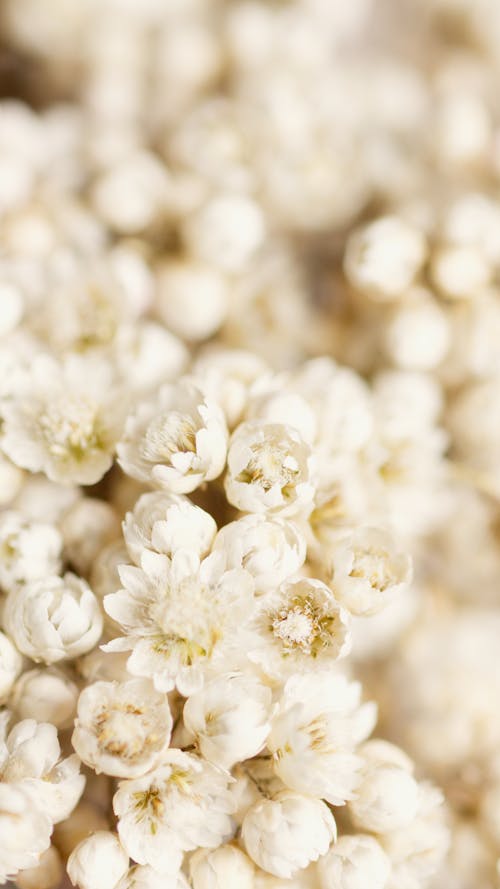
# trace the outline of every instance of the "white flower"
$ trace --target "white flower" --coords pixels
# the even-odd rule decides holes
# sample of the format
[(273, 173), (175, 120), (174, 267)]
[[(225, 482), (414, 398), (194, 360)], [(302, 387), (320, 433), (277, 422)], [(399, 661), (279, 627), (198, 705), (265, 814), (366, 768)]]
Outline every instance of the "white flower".
[(288, 791), (282, 791), (271, 799), (261, 799), (250, 808), (245, 816), (242, 827), (242, 839), (247, 853), (263, 870), (282, 878), (290, 878), (298, 871), (325, 854), (330, 844), (336, 837), (336, 826), (334, 818), (327, 806), (322, 801)]
[(60, 729), (68, 728), (73, 725), (79, 691), (78, 686), (61, 671), (55, 667), (50, 668), (44, 667), (30, 670), (22, 674), (15, 684), (9, 701), (9, 705), (20, 719), (32, 718), (40, 722), (48, 722)]
[(228, 889), (228, 887), (238, 887), (238, 889), (254, 889), (255, 867), (246, 854), (234, 845), (223, 845), (214, 851), (206, 850), (198, 850), (192, 856), (189, 863), (189, 872), (193, 889)]
[(125, 589), (105, 597), (106, 612), (123, 627), (126, 635), (104, 646), (106, 651), (132, 650), (127, 667), (133, 675), (151, 677), (158, 691), (169, 691), (176, 685), (181, 694), (189, 695), (201, 687), (205, 672), (215, 664), (222, 664), (228, 645), (233, 643), (235, 634), (247, 618), (253, 606), (253, 584), (250, 576), (246, 571), (226, 570), (222, 553), (213, 553), (201, 562), (194, 553), (179, 550), (172, 559), (145, 551), (141, 560), (142, 569), (123, 565), (119, 572)]
[(352, 234), (348, 240), (344, 265), (347, 276), (352, 285), (375, 300), (384, 302), (396, 299), (410, 286), (425, 261), (427, 249), (423, 234), (400, 218), (393, 216), (386, 216), (378, 219)]
[(264, 214), (258, 203), (243, 194), (219, 192), (205, 204), (194, 214), (188, 217), (183, 227), (183, 235), (190, 250), (195, 256), (228, 272), (242, 271), (263, 243), (266, 231)]
[(171, 875), (160, 873), (147, 865), (133, 865), (116, 886), (116, 889), (191, 889), (190, 885), (182, 872), (180, 871)]
[(167, 697), (156, 691), (147, 679), (132, 679), (126, 682), (97, 682), (88, 686), (82, 691), (78, 703), (78, 713), (72, 738), (73, 747), (84, 763), (98, 772), (119, 777), (138, 777), (158, 765), (164, 750), (168, 747), (172, 726), (172, 719)]
[(320, 889), (368, 889), (385, 889), (391, 866), (387, 856), (376, 839), (370, 836), (361, 834), (341, 836), (324, 857), (318, 863), (318, 873)]
[(256, 594), (271, 592), (283, 582), (298, 572), (306, 558), (306, 541), (297, 526), (286, 520), (254, 514), (250, 514), (226, 525), (218, 532), (214, 542), (214, 549), (224, 550), (229, 568), (243, 568), (251, 574), (255, 581)]
[(67, 572), (63, 578), (54, 576), (33, 582), (9, 594), (5, 605), (4, 616), (4, 626), (21, 652), (34, 660), (51, 664), (61, 660), (76, 657), (90, 650), (97, 644), (102, 632), (103, 618), (96, 598), (85, 581)]
[(226, 494), (230, 503), (245, 512), (266, 512), (288, 516), (310, 511), (314, 494), (314, 487), (311, 481), (313, 466), (313, 457), (309, 446), (292, 426), (253, 421), (240, 424), (236, 429), (231, 439), (228, 454), (228, 470), (225, 481)]
[(339, 534), (338, 539), (330, 544), (328, 555), (332, 565), (331, 584), (337, 598), (351, 612), (356, 615), (372, 615), (383, 609), (399, 593), (404, 591), (411, 580), (412, 568), (411, 558), (408, 554), (400, 550), (392, 535), (383, 529), (367, 527), (359, 527), (347, 534)]
[(414, 818), (417, 811), (419, 793), (418, 784), (408, 770), (395, 765), (371, 761), (365, 764), (361, 774), (361, 780), (356, 790), (356, 796), (349, 804), (349, 810), (354, 823), (357, 828), (380, 834), (406, 827)]
[(0, 742), (0, 781), (17, 784), (31, 794), (35, 804), (41, 808), (50, 818), (53, 824), (67, 817), (77, 804), (85, 785), (85, 777), (79, 774), (79, 760), (75, 754), (61, 761), (56, 727), (47, 723), (38, 723), (32, 719), (19, 721), (10, 732)]
[(121, 431), (124, 409), (123, 400), (114, 389), (109, 367), (97, 361), (71, 355), (62, 365), (44, 354), (35, 357), (29, 374), (20, 381), (12, 396), (2, 404), (3, 425), (1, 439), (1, 447), (14, 463), (33, 472), (43, 471), (49, 479), (67, 484), (92, 484), (98, 481), (112, 465), (114, 447)]
[(443, 805), (443, 796), (439, 790), (427, 783), (420, 783), (419, 788), (419, 798), (417, 815), (411, 824), (383, 835), (379, 839), (392, 864), (391, 874), (386, 889), (418, 889), (439, 869), (448, 849), (450, 836)]
[(30, 868), (24, 869), (16, 875), (16, 882), (17, 889), (59, 889), (64, 877), (64, 867), (59, 852), (55, 846), (51, 845), (40, 857), (36, 865)]
[(349, 615), (337, 601), (329, 588), (319, 580), (308, 578), (300, 578), (281, 585), (275, 592), (261, 597), (254, 615), (250, 621), (245, 646), (247, 655), (251, 662), (258, 664), (267, 676), (280, 679), (295, 673), (323, 667), (346, 655), (351, 643)]
[(142, 550), (149, 549), (171, 557), (178, 549), (188, 549), (194, 552), (201, 558), (208, 554), (212, 545), (217, 529), (216, 523), (210, 514), (194, 504), (186, 497), (165, 492), (151, 492), (141, 496), (136, 503), (132, 512), (127, 512), (123, 526), (123, 532), (126, 544), (131, 557), (136, 564), (140, 564)]
[(209, 761), (226, 769), (230, 769), (238, 762), (255, 756), (263, 746), (270, 728), (269, 719), (272, 696), (270, 689), (261, 684), (255, 677), (238, 674), (225, 674), (210, 681), (199, 691), (189, 697), (184, 707), (183, 714), (184, 725), (194, 739), (202, 755)]
[(49, 847), (52, 823), (47, 813), (35, 805), (32, 795), (20, 786), (0, 782), (0, 883), (4, 883), (16, 875), (19, 870), (35, 866), (41, 854)]
[(324, 671), (292, 677), (287, 682), (267, 740), (267, 745), (274, 758), (275, 770), (283, 782), (293, 790), (327, 800), (331, 805), (341, 805), (354, 796), (354, 792), (359, 783), (359, 776), (362, 760), (355, 753), (355, 747), (371, 733), (376, 717), (376, 709), (373, 703), (360, 704), (361, 688), (358, 682), (351, 682), (343, 676)]
[(390, 362), (403, 369), (424, 371), (436, 368), (445, 359), (451, 343), (451, 330), (448, 314), (438, 304), (432, 294), (421, 288), (414, 288), (402, 303), (397, 306), (386, 321), (384, 329), (384, 347)]
[(21, 671), (23, 663), (22, 657), (12, 642), (4, 633), (0, 631), (0, 704), (5, 703), (17, 678)]
[(0, 514), (0, 587), (7, 591), (19, 584), (28, 582), (58, 572), (60, 568), (62, 541), (60, 533), (51, 525), (28, 520), (19, 513), (9, 510)]
[(113, 889), (128, 870), (129, 864), (129, 856), (122, 847), (116, 834), (108, 831), (97, 831), (79, 843), (68, 858), (67, 871), (72, 884), (80, 889)]
[(161, 325), (152, 321), (142, 319), (133, 323), (121, 324), (113, 341), (113, 347), (116, 364), (125, 385), (134, 392), (142, 393), (156, 390), (163, 383), (177, 379), (185, 369), (189, 354), (183, 343)]
[(113, 800), (114, 811), (118, 818), (118, 831), (123, 846), (136, 862), (149, 865), (162, 873), (173, 874), (178, 871), (183, 851), (189, 851), (199, 847), (214, 848), (232, 835), (233, 827), (231, 816), (233, 801), (228, 789), (229, 776), (195, 756), (171, 749), (165, 752), (162, 766), (142, 778), (121, 782)]
[(225, 465), (227, 446), (227, 428), (222, 410), (216, 403), (207, 399), (190, 378), (185, 378), (175, 385), (169, 383), (161, 389), (156, 402), (143, 404), (127, 420), (124, 437), (117, 448), (120, 463), (125, 472), (137, 479), (176, 493), (189, 493), (205, 481), (209, 481), (219, 476)]
[(204, 392), (212, 398), (217, 400), (224, 412), (229, 429), (234, 429), (237, 424), (241, 422), (246, 408), (250, 390), (255, 381), (269, 372), (269, 368), (260, 356), (251, 352), (237, 349), (229, 349), (219, 345), (205, 348), (198, 356), (193, 366), (193, 374), (195, 379), (199, 380)]
[(64, 542), (64, 552), (66, 559), (79, 574), (87, 574), (92, 567), (98, 555), (103, 548), (118, 537), (120, 533), (120, 528), (118, 516), (111, 505), (100, 499), (88, 497), (81, 497), (63, 515), (60, 523), (61, 531)]
[(229, 304), (230, 293), (227, 278), (210, 264), (190, 259), (168, 261), (160, 266), (158, 273), (158, 290), (157, 311), (159, 316), (168, 328), (183, 339), (195, 342), (207, 339), (217, 332), (225, 320)]

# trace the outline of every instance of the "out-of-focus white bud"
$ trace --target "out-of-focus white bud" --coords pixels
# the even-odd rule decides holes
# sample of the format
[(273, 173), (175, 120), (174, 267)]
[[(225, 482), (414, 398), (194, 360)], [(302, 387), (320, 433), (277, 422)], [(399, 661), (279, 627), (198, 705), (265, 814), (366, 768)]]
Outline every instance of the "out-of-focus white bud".
[(375, 838), (361, 834), (342, 836), (319, 862), (317, 867), (320, 889), (383, 889), (386, 885), (391, 867), (389, 859)]
[(195, 342), (207, 339), (220, 328), (226, 317), (229, 300), (228, 286), (225, 277), (216, 269), (207, 264), (185, 260), (176, 260), (163, 265), (158, 271), (158, 295), (157, 310), (164, 324), (181, 338)]
[(87, 574), (92, 566), (98, 554), (106, 544), (120, 536), (120, 526), (118, 517), (112, 507), (102, 499), (82, 497), (62, 516), (61, 527), (65, 554), (74, 569), (81, 574)]
[(435, 300), (419, 289), (415, 289), (410, 299), (398, 305), (385, 327), (384, 335), (386, 352), (392, 361), (400, 368), (410, 370), (430, 370), (438, 366), (445, 357), (450, 346), (451, 330), (447, 316)]
[(10, 700), (9, 705), (20, 719), (32, 718), (40, 722), (47, 722), (54, 725), (59, 729), (65, 729), (71, 726), (76, 712), (76, 705), (79, 692), (77, 685), (73, 682), (60, 670), (54, 667), (50, 668), (45, 667), (31, 670), (23, 674), (15, 683)]
[(393, 216), (387, 216), (376, 220), (352, 235), (348, 242), (345, 257), (345, 270), (348, 278), (352, 285), (374, 300), (384, 302), (397, 299), (411, 286), (426, 257), (427, 247), (422, 233), (401, 219)]
[(363, 771), (361, 781), (357, 789), (355, 798), (349, 802), (349, 809), (355, 825), (361, 829), (381, 834), (401, 828), (412, 822), (417, 812), (419, 794), (417, 782), (407, 770), (391, 765), (371, 762), (366, 765)]
[(22, 669), (23, 660), (21, 655), (8, 637), (4, 633), (0, 631), (0, 704), (4, 704), (10, 693), (15, 681)]
[(240, 272), (253, 257), (264, 241), (266, 231), (264, 217), (258, 204), (250, 198), (243, 195), (231, 194), (218, 194), (187, 219), (184, 225), (183, 234), (190, 251), (202, 260), (213, 264), (227, 272)]

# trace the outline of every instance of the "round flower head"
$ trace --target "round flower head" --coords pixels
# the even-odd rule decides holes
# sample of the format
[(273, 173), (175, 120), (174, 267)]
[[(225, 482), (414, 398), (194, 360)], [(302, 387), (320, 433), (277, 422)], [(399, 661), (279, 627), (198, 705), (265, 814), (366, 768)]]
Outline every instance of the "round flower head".
[(20, 513), (8, 510), (0, 515), (0, 586), (7, 592), (16, 585), (34, 580), (59, 571), (62, 546), (61, 534), (52, 525), (27, 520)]
[(336, 825), (332, 814), (323, 801), (284, 790), (270, 799), (261, 799), (250, 808), (244, 818), (242, 828), (242, 840), (248, 855), (264, 870), (280, 878), (291, 878), (300, 870), (326, 853), (331, 843), (336, 837)]
[(231, 503), (243, 512), (268, 513), (288, 516), (310, 511), (314, 492), (311, 476), (313, 468), (313, 460), (310, 447), (292, 426), (256, 421), (249, 421), (239, 425), (231, 438), (228, 455), (228, 469), (225, 481), (226, 496)]
[(384, 608), (397, 594), (405, 590), (411, 579), (411, 559), (408, 554), (399, 550), (391, 534), (381, 528), (359, 527), (345, 535), (339, 535), (338, 540), (331, 543), (327, 554), (332, 563), (331, 584), (337, 598), (354, 615), (372, 615)]
[(56, 727), (47, 723), (38, 723), (32, 719), (19, 721), (8, 734), (4, 734), (3, 742), (0, 742), (0, 780), (6, 782), (20, 785), (31, 794), (35, 804), (48, 814), (53, 824), (68, 817), (79, 801), (85, 786), (85, 777), (79, 773), (80, 764), (77, 755), (72, 755), (61, 761)]
[(223, 413), (219, 406), (205, 397), (198, 387), (190, 379), (185, 378), (175, 385), (169, 384), (162, 388), (155, 403), (142, 404), (127, 420), (124, 437), (118, 446), (119, 462), (126, 473), (139, 480), (175, 493), (187, 493), (193, 491), (202, 483), (216, 478), (223, 470), (226, 458), (227, 444), (227, 429)]
[(101, 636), (103, 620), (98, 602), (86, 582), (67, 572), (63, 578), (54, 576), (33, 582), (8, 594), (3, 616), (5, 627), (20, 651), (35, 661), (50, 664), (66, 659), (77, 657), (93, 648)]
[(117, 836), (109, 831), (97, 831), (79, 843), (68, 858), (67, 871), (72, 884), (80, 889), (113, 889), (128, 870), (129, 862), (129, 856), (121, 846)]
[(171, 749), (164, 753), (162, 766), (141, 778), (121, 782), (113, 800), (113, 807), (118, 819), (118, 831), (122, 844), (132, 858), (139, 864), (147, 864), (160, 872), (172, 875), (178, 871), (183, 853), (199, 847), (214, 848), (231, 836), (233, 829), (231, 814), (234, 803), (228, 788), (229, 776), (198, 757)]
[(132, 679), (125, 682), (97, 682), (83, 689), (78, 702), (78, 712), (72, 739), (73, 747), (84, 763), (99, 772), (118, 777), (138, 777), (159, 764), (164, 750), (168, 747), (172, 726), (172, 720), (167, 697), (155, 690), (149, 681), (144, 679)]
[(255, 868), (252, 862), (243, 851), (233, 845), (223, 845), (215, 850), (199, 850), (192, 855), (189, 864), (189, 871), (193, 889), (225, 889), (230, 886), (236, 886), (240, 889), (254, 889)]
[(214, 548), (225, 552), (228, 567), (246, 569), (254, 578), (256, 594), (271, 592), (288, 578), (297, 573), (305, 561), (306, 553), (306, 540), (294, 524), (285, 520), (254, 514), (245, 516), (240, 519), (225, 526), (218, 532), (214, 542)]
[(420, 783), (417, 813), (412, 822), (401, 828), (380, 836), (379, 840), (390, 860), (392, 867), (387, 889), (398, 889), (402, 886), (414, 887), (425, 885), (429, 878), (436, 872), (443, 861), (448, 849), (450, 836), (441, 792), (428, 783)]
[(193, 366), (193, 375), (202, 382), (203, 388), (206, 393), (217, 400), (224, 412), (229, 429), (233, 429), (242, 419), (246, 408), (250, 390), (255, 381), (269, 372), (269, 368), (260, 356), (243, 350), (225, 348), (218, 346), (211, 346), (204, 349), (198, 357)]
[(318, 863), (318, 875), (320, 889), (364, 889), (368, 886), (372, 889), (385, 889), (390, 871), (390, 861), (380, 845), (374, 837), (361, 834), (341, 836), (338, 840)]
[(79, 691), (77, 685), (66, 676), (62, 671), (55, 667), (49, 668), (43, 667), (24, 672), (16, 682), (9, 701), (9, 705), (20, 719), (32, 718), (40, 722), (48, 722), (60, 729), (69, 728), (73, 723)]
[(88, 574), (96, 558), (104, 546), (115, 540), (120, 535), (120, 528), (118, 516), (109, 504), (96, 498), (82, 497), (75, 502), (64, 514), (61, 521), (61, 531), (64, 542), (64, 551), (66, 559), (77, 572), (83, 574)]
[(202, 755), (209, 761), (229, 770), (238, 762), (255, 756), (264, 745), (270, 726), (268, 722), (272, 696), (270, 689), (262, 685), (255, 677), (238, 674), (226, 674), (209, 681), (202, 689), (189, 697), (184, 707), (183, 714), (184, 725), (197, 744)]
[(384, 302), (396, 299), (408, 289), (425, 260), (427, 251), (424, 237), (420, 232), (400, 218), (389, 216), (376, 220), (349, 237), (344, 262), (346, 274), (351, 284), (374, 300)]
[(12, 642), (4, 633), (0, 631), (0, 704), (5, 703), (18, 676), (22, 669), (23, 661), (22, 657)]
[(365, 764), (361, 774), (361, 781), (357, 788), (355, 799), (349, 803), (349, 810), (355, 826), (361, 829), (380, 834), (404, 827), (411, 823), (417, 811), (419, 791), (417, 782), (405, 767), (377, 762), (370, 762)]
[(49, 479), (67, 484), (95, 484), (111, 466), (115, 443), (120, 434), (123, 420), (123, 398), (116, 397), (108, 366), (72, 355), (62, 365), (46, 355), (39, 355), (34, 359), (30, 372), (20, 383), (13, 397), (4, 402), (2, 409), (3, 424), (1, 442), (2, 449), (17, 465), (35, 472), (43, 471)]
[(17, 785), (0, 782), (0, 882), (4, 883), (15, 876), (19, 870), (34, 867), (37, 863), (41, 854), (49, 847), (52, 823), (47, 813), (35, 805), (32, 795), (25, 789)]
[(192, 503), (187, 497), (163, 492), (151, 492), (141, 496), (135, 505), (133, 511), (126, 514), (123, 529), (126, 545), (131, 557), (136, 564), (140, 564), (141, 555), (144, 549), (148, 549), (165, 554), (170, 557), (179, 549), (188, 549), (198, 554), (200, 558), (208, 554), (214, 539), (217, 529), (216, 523), (210, 514)]
[(339, 604), (328, 587), (319, 580), (308, 578), (301, 578), (281, 585), (275, 592), (262, 597), (249, 624), (246, 650), (248, 658), (260, 668), (270, 678), (280, 679), (295, 673), (323, 667), (346, 655), (350, 648), (351, 640), (349, 615)]
[(276, 772), (284, 783), (293, 790), (327, 800), (331, 805), (342, 805), (353, 796), (360, 779), (361, 758), (354, 753), (356, 746), (370, 734), (376, 719), (376, 708), (372, 703), (360, 704), (361, 686), (356, 682), (350, 682), (344, 677), (326, 671), (291, 677), (287, 682), (267, 740), (267, 745), (273, 757)]
[(122, 566), (120, 574), (124, 588), (106, 597), (104, 602), (107, 613), (123, 627), (126, 635), (107, 644), (105, 651), (132, 651), (128, 661), (128, 669), (134, 675), (151, 677), (158, 691), (168, 691), (177, 686), (181, 694), (189, 695), (201, 687), (205, 674), (215, 664), (221, 664), (236, 632), (248, 617), (253, 607), (253, 585), (250, 575), (242, 570), (225, 570), (225, 558), (220, 552), (213, 553), (201, 562), (194, 553), (183, 550), (176, 553), (170, 561), (166, 556), (144, 551), (140, 567)]
[(183, 339), (196, 342), (208, 339), (220, 328), (226, 317), (230, 295), (227, 280), (224, 276), (209, 264), (190, 260), (173, 260), (161, 266), (158, 275), (158, 301), (157, 310), (160, 317), (167, 327)]

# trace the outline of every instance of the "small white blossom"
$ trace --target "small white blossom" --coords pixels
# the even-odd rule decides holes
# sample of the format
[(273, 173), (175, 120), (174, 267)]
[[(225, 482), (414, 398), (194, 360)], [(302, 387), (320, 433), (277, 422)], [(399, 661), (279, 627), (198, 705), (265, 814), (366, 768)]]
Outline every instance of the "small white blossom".
[(61, 760), (56, 727), (47, 723), (38, 723), (32, 719), (19, 721), (10, 732), (0, 739), (0, 781), (17, 784), (31, 794), (34, 801), (50, 818), (54, 824), (67, 817), (77, 804), (85, 785), (85, 777), (78, 772), (80, 764), (76, 754)]
[(341, 836), (338, 840), (318, 863), (318, 875), (320, 889), (368, 889), (385, 889), (391, 867), (389, 859), (375, 838), (361, 834)]
[(242, 839), (247, 853), (262, 869), (280, 878), (291, 878), (298, 871), (325, 854), (330, 844), (336, 837), (336, 826), (334, 818), (327, 806), (320, 800), (287, 791), (282, 791), (271, 799), (261, 799), (250, 808), (244, 818), (242, 828)]
[(252, 513), (224, 526), (218, 533), (214, 542), (214, 549), (222, 550), (226, 556), (228, 567), (246, 569), (254, 578), (256, 594), (271, 592), (288, 578), (297, 573), (305, 561), (306, 553), (306, 541), (298, 527), (291, 522), (282, 519), (268, 517)]
[(360, 780), (359, 774), (363, 761), (355, 752), (355, 747), (371, 733), (376, 717), (376, 707), (370, 703), (360, 704), (361, 688), (358, 682), (350, 682), (343, 676), (324, 671), (293, 677), (287, 681), (276, 715), (273, 720), (267, 745), (274, 759), (275, 769), (282, 781), (293, 790), (327, 800), (331, 805), (341, 805), (353, 797)]
[(328, 555), (332, 565), (331, 584), (337, 598), (354, 615), (373, 615), (385, 607), (398, 594), (406, 589), (411, 579), (411, 558), (407, 553), (400, 550), (392, 535), (383, 529), (366, 527), (359, 527), (347, 534), (339, 534), (338, 539), (330, 544)]
[(9, 594), (5, 605), (4, 616), (5, 627), (20, 651), (32, 659), (49, 664), (65, 659), (77, 657), (93, 648), (101, 636), (103, 620), (98, 601), (85, 581), (67, 572), (63, 578), (54, 576), (33, 582)]
[(118, 832), (123, 846), (136, 862), (149, 865), (160, 872), (172, 875), (178, 871), (183, 853), (199, 847), (214, 848), (232, 835), (233, 827), (231, 816), (233, 801), (228, 789), (229, 776), (195, 756), (176, 750), (170, 750), (165, 753), (162, 766), (141, 778), (121, 782), (113, 800), (114, 811), (118, 818)]
[(225, 465), (228, 433), (222, 410), (216, 403), (206, 398), (191, 379), (185, 378), (176, 385), (168, 384), (161, 389), (156, 402), (143, 404), (127, 420), (124, 437), (117, 448), (120, 463), (125, 472), (137, 479), (176, 493), (189, 493), (205, 481), (209, 481), (219, 476)]
[(104, 646), (106, 651), (132, 651), (128, 661), (128, 669), (134, 675), (151, 677), (159, 691), (170, 691), (175, 685), (182, 694), (189, 695), (201, 687), (205, 673), (214, 664), (221, 664), (235, 633), (247, 619), (253, 607), (253, 582), (246, 571), (226, 570), (222, 553), (213, 553), (201, 562), (194, 553), (179, 550), (171, 560), (164, 556), (144, 551), (140, 568), (124, 565), (119, 572), (125, 588), (104, 598), (107, 613), (123, 627), (126, 635)]
[(114, 447), (122, 428), (124, 407), (122, 397), (117, 396), (108, 366), (72, 355), (62, 365), (46, 355), (35, 356), (30, 372), (19, 384), (12, 398), (6, 400), (2, 406), (3, 425), (1, 439), (1, 447), (14, 463), (33, 472), (43, 471), (49, 479), (67, 484), (93, 484), (102, 477), (112, 464)]
[(210, 264), (188, 259), (186, 260), (171, 260), (163, 264), (158, 271), (158, 290), (157, 311), (159, 316), (168, 328), (183, 339), (195, 342), (207, 339), (217, 332), (223, 323), (228, 311), (230, 293), (227, 278)]
[(0, 704), (4, 704), (9, 695), (16, 680), (22, 669), (23, 661), (22, 657), (10, 639), (4, 633), (0, 631)]
[(188, 698), (183, 711), (183, 718), (185, 727), (193, 737), (202, 755), (209, 761), (226, 769), (230, 769), (238, 762), (255, 756), (263, 746), (270, 728), (269, 719), (272, 695), (270, 690), (253, 677), (239, 674), (225, 674), (206, 683), (203, 689)]
[(422, 782), (419, 786), (419, 798), (417, 815), (411, 824), (383, 835), (379, 839), (392, 864), (390, 879), (386, 889), (418, 889), (438, 870), (448, 850), (450, 835), (446, 821), (442, 793), (431, 785)]
[(246, 854), (234, 845), (223, 845), (215, 850), (198, 850), (192, 856), (189, 863), (189, 872), (193, 889), (227, 889), (234, 886), (240, 889), (254, 889), (254, 883), (255, 869), (253, 864)]
[(122, 847), (116, 834), (106, 831), (97, 831), (79, 843), (72, 852), (67, 863), (67, 872), (72, 884), (80, 889), (113, 889), (128, 870), (129, 862), (129, 856)]
[(4, 883), (16, 875), (19, 870), (36, 866), (40, 855), (49, 847), (52, 823), (47, 813), (35, 805), (31, 794), (21, 786), (0, 782), (0, 883)]
[(361, 780), (356, 790), (356, 796), (349, 804), (349, 810), (356, 828), (380, 834), (406, 827), (414, 818), (417, 811), (419, 791), (417, 782), (407, 770), (396, 765), (373, 762), (365, 763), (361, 776)]
[(396, 299), (407, 290), (425, 261), (427, 249), (425, 239), (420, 231), (394, 215), (379, 218), (350, 236), (347, 246), (344, 265), (347, 276), (352, 285), (375, 300), (384, 302)]
[(59, 572), (61, 561), (62, 539), (58, 530), (51, 525), (28, 520), (18, 512), (9, 510), (0, 514), (0, 586), (7, 592), (12, 588), (20, 584), (35, 580)]
[(108, 544), (116, 539), (120, 533), (120, 528), (118, 516), (112, 506), (104, 501), (96, 498), (82, 497), (75, 502), (63, 515), (60, 524), (64, 545), (64, 552), (66, 559), (79, 574), (88, 574), (99, 552)]
[(229, 429), (233, 430), (237, 424), (241, 422), (246, 409), (250, 391), (255, 381), (269, 373), (269, 368), (260, 356), (251, 352), (237, 349), (230, 349), (219, 346), (206, 347), (198, 356), (193, 367), (193, 374), (195, 378), (200, 380), (200, 384), (209, 397), (217, 400), (224, 412)]
[(231, 503), (244, 512), (268, 513), (289, 516), (310, 511), (314, 494), (314, 487), (311, 480), (314, 464), (310, 447), (292, 426), (256, 421), (250, 421), (238, 425), (231, 439), (228, 454), (228, 469), (225, 481), (226, 496)]
[(261, 597), (254, 615), (251, 619), (245, 644), (247, 656), (251, 662), (257, 664), (264, 673), (271, 678), (280, 679), (295, 673), (323, 667), (346, 655), (350, 649), (351, 641), (349, 615), (336, 599), (330, 589), (321, 581), (310, 578), (300, 578), (283, 584), (274, 592)]
[(138, 777), (158, 765), (164, 751), (168, 747), (172, 726), (172, 719), (167, 697), (156, 691), (147, 679), (132, 679), (126, 682), (97, 682), (83, 689), (78, 702), (78, 713), (72, 738), (73, 747), (84, 763), (99, 772), (118, 777)]
[(19, 719), (35, 719), (39, 722), (48, 722), (60, 729), (68, 728), (73, 725), (79, 691), (78, 686), (61, 671), (55, 667), (44, 667), (30, 670), (22, 674), (15, 684), (9, 701), (9, 705)]
[(186, 497), (165, 492), (151, 492), (141, 496), (136, 503), (132, 512), (127, 513), (122, 527), (126, 545), (131, 557), (136, 564), (140, 564), (141, 552), (146, 549), (162, 553), (170, 557), (179, 549), (188, 549), (198, 554), (201, 559), (210, 551), (217, 529), (216, 523), (210, 514), (194, 504)]

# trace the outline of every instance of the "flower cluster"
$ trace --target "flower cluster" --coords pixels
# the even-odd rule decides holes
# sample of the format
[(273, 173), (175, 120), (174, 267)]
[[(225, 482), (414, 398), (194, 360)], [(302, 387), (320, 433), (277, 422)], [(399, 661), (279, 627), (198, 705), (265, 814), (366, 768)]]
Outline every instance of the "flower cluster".
[(13, 880), (22, 889), (115, 889), (497, 889), (500, 864), (499, 657), (500, 453), (500, 115), (497, 101), (500, 16), (497, 0), (405, 0), (403, 15), (398, 0), (85, 0), (4, 0), (0, 16), (0, 708), (0, 884)]

